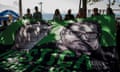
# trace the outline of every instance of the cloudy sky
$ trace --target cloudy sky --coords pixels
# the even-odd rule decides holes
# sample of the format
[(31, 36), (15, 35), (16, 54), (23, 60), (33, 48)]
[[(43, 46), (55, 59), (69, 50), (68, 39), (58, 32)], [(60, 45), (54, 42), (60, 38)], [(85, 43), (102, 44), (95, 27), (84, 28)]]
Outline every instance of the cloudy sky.
[[(54, 13), (54, 10), (58, 8), (60, 9), (61, 13), (66, 13), (69, 8), (72, 9), (73, 13), (77, 13), (78, 11), (79, 4), (79, 0), (22, 0), (23, 2), (23, 13), (25, 13), (27, 8), (29, 8), (33, 11), (31, 12), (34, 12), (34, 8), (35, 6), (39, 6), (40, 7), (39, 3), (42, 2), (43, 2), (43, 13)], [(0, 0), (0, 11), (4, 10), (5, 9), (12, 9), (17, 12), (18, 12), (18, 0)], [(95, 7), (101, 8), (104, 9), (108, 6), (105, 5), (109, 3), (107, 1), (109, 0), (103, 0), (103, 1), (96, 3), (95, 3), (92, 5), (91, 6), (89, 2), (88, 7), (90, 9), (91, 9)], [(120, 9), (120, 7), (119, 7), (116, 5), (112, 7), (115, 8), (119, 8)]]

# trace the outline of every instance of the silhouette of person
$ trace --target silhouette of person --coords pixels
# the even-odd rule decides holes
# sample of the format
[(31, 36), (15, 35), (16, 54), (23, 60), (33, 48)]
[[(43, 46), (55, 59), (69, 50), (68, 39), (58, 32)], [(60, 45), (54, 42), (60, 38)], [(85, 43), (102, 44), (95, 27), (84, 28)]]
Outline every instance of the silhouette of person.
[(0, 32), (4, 31), (6, 29), (8, 25), (8, 21), (7, 20), (3, 20), (2, 22), (1, 20), (2, 27), (0, 28)]
[(101, 14), (99, 13), (98, 12), (98, 8), (94, 8), (93, 11), (92, 17), (93, 16), (99, 16)]
[(71, 12), (71, 9), (69, 9), (67, 14), (65, 16), (64, 20), (74, 20), (74, 16)]
[(83, 7), (82, 9), (81, 7), (77, 15), (76, 14), (76, 18), (85, 18), (85, 15)]
[(30, 10), (31, 9), (27, 8), (27, 13), (25, 14), (25, 18), (30, 19), (32, 19), (32, 15)]
[(6, 27), (8, 26), (8, 24), (7, 20), (3, 20), (3, 26)]
[(42, 20), (42, 16), (41, 11), (40, 13), (37, 6), (35, 6), (35, 11), (33, 15), (33, 18), (37, 20), (37, 21), (41, 21)]
[(115, 16), (114, 12), (113, 12), (112, 8), (108, 7), (106, 11), (107, 16), (108, 15), (112, 15)]
[(57, 21), (61, 21), (62, 19), (62, 17), (60, 13), (59, 9), (56, 9), (54, 15), (53, 16), (53, 20)]

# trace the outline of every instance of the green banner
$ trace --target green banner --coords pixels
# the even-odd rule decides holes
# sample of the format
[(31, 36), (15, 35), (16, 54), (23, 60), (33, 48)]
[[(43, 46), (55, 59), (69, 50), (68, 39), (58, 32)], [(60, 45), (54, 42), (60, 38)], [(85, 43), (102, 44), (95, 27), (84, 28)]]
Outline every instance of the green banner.
[[(91, 17), (84, 19), (76, 19), (77, 22), (86, 21), (90, 22), (94, 22), (99, 23), (99, 24), (101, 28), (101, 34), (100, 32), (101, 36), (100, 41), (101, 46), (106, 46), (104, 47), (112, 46), (116, 46), (116, 29), (115, 18), (113, 16), (101, 15), (102, 16)], [(60, 32), (62, 29), (64, 27), (71, 23), (75, 23), (75, 21), (66, 21), (58, 22), (50, 21), (49, 23), (53, 26), (50, 32), (50, 34), (39, 42), (38, 42), (37, 46), (38, 46), (45, 43), (52, 42), (54, 39), (54, 41), (59, 39), (60, 37)]]
[(22, 25), (23, 24), (22, 21), (18, 21), (13, 23), (12, 24), (5, 29), (5, 30), (0, 33), (0, 44), (6, 45), (10, 45), (14, 43), (15, 39), (15, 35), (18, 30)]
[[(100, 42), (101, 46), (106, 46), (104, 47), (111, 46), (116, 46), (116, 29), (115, 18), (111, 16), (104, 15), (100, 15), (102, 16), (91, 17), (84, 19), (76, 19), (76, 21), (63, 21), (59, 22), (49, 21), (47, 22), (51, 24), (52, 28), (49, 34), (47, 34), (49, 35), (45, 37), (40, 41), (38, 42), (37, 46), (41, 46), (39, 45), (46, 43), (53, 42), (60, 39), (60, 32), (62, 29), (63, 28), (70, 24), (71, 23), (73, 23), (83, 21), (95, 21), (100, 24), (102, 32), (101, 33), (101, 37)], [(18, 21), (11, 24), (11, 25), (7, 27), (7, 29), (0, 33), (0, 44), (6, 45), (10, 45), (14, 43), (15, 37), (15, 35), (19, 28), (23, 25), (21, 21)]]

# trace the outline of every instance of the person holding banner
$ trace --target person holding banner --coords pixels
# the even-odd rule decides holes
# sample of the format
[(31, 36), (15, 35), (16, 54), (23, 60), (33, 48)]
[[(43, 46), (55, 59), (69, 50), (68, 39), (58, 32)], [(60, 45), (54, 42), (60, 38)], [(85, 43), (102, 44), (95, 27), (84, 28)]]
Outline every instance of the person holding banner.
[(108, 7), (106, 12), (108, 12), (105, 14), (110, 15), (116, 16), (115, 15), (113, 11), (112, 8)]
[(60, 13), (59, 9), (56, 9), (54, 15), (53, 16), (53, 20), (56, 21), (62, 21), (62, 17)]
[(35, 21), (41, 21), (42, 20), (42, 16), (41, 11), (40, 13), (37, 6), (35, 6), (35, 11), (33, 15), (33, 18), (37, 20)]
[(25, 18), (30, 19), (32, 19), (32, 15), (30, 9), (28, 7), (27, 12), (27, 14), (25, 14)]
[(64, 20), (74, 20), (74, 16), (75, 15), (71, 14), (71, 9), (69, 9), (67, 14), (65, 16)]
[(94, 8), (93, 11), (92, 17), (95, 16), (100, 16), (100, 13), (98, 13), (98, 8)]

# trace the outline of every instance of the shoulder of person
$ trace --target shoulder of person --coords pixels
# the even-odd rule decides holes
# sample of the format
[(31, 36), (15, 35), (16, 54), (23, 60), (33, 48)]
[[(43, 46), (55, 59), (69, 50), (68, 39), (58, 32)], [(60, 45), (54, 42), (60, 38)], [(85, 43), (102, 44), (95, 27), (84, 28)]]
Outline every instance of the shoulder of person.
[(29, 15), (32, 16), (32, 14)]
[(69, 16), (67, 13), (65, 16)]
[(27, 16), (27, 14), (24, 14), (24, 16)]
[(72, 16), (74, 16), (73, 13)]
[(41, 12), (37, 12), (40, 14), (41, 14)]
[(94, 16), (94, 14), (90, 15), (93, 16)]
[(37, 13), (35, 12), (34, 12), (33, 15)]
[(97, 14), (102, 15), (100, 13)]

